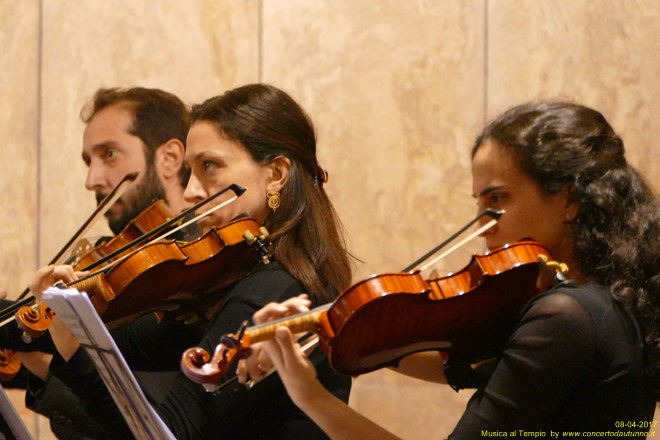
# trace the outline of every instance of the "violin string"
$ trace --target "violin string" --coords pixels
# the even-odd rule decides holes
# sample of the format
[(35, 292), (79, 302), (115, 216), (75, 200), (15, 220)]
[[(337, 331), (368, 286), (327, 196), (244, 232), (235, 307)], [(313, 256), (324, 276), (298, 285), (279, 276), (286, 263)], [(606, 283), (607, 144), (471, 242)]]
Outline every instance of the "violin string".
[[(63, 256), (73, 247), (74, 243), (94, 225), (110, 208), (123, 194), (128, 187), (137, 177), (139, 173), (136, 172), (127, 174), (97, 206), (94, 211), (78, 230), (52, 259), (48, 264), (59, 264)], [(16, 299), (21, 300), (27, 296), (30, 291), (27, 287)]]
[[(284, 324), (293, 323), (301, 316), (307, 316), (315, 313), (318, 314), (323, 311), (329, 309), (332, 303), (328, 303), (308, 311), (288, 316), (248, 327), (238, 331), (238, 340), (242, 342), (242, 335), (272, 326), (274, 331), (278, 327), (277, 324), (284, 323)], [(311, 332), (305, 332), (297, 341), (301, 346), (303, 352), (307, 355), (313, 351), (319, 343), (319, 336)], [(215, 393), (219, 392), (223, 389), (233, 384), (237, 381), (237, 376), (234, 376), (220, 384), (202, 383), (208, 391)], [(251, 379), (244, 384), (247, 389), (251, 389), (256, 384)], [(273, 367), (265, 373), (265, 375), (259, 380), (263, 380), (275, 371)], [(246, 320), (242, 326), (242, 328), (247, 324)], [(220, 346), (216, 347), (217, 352)], [(265, 339), (259, 339), (260, 342)]]
[(192, 218), (176, 228), (157, 238), (147, 244), (151, 244), (159, 240), (166, 238), (176, 232), (186, 227), (192, 223), (198, 220), (206, 217), (217, 210), (222, 208), (227, 205), (234, 202), (239, 196), (233, 196), (233, 197), (222, 203), (212, 208), (207, 211)]
[(248, 327), (245, 331), (247, 333), (265, 328), (270, 326), (274, 326), (279, 324), (291, 322), (295, 319), (305, 316), (321, 312), (330, 309), (333, 303), (326, 303), (326, 304), (319, 306), (305, 312), (289, 315), (278, 319), (255, 325)]
[(498, 219), (493, 219), (457, 243), (453, 246), (437, 256), (424, 265), (419, 267), (418, 271), (423, 271), (434, 265), (439, 261), (446, 257), (461, 247), (468, 242), (472, 240), (481, 234), (494, 226), (498, 223)]

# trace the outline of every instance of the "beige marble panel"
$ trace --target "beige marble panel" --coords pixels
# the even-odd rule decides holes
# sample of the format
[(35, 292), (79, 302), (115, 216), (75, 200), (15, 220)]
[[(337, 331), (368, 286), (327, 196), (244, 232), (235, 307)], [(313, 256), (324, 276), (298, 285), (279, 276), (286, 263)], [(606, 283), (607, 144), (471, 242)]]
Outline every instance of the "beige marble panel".
[[(482, 1), (448, 2), (354, 1), (312, 2), (303, 1), (265, 1), (263, 17), (263, 79), (288, 91), (307, 109), (316, 125), (320, 161), (331, 173), (327, 189), (348, 232), (353, 253), (365, 262), (357, 264), (356, 281), (370, 274), (401, 270), (473, 216), (474, 208), (469, 181), (469, 148), (476, 130), (483, 122), (484, 10)], [(467, 393), (458, 395), (446, 387), (429, 387), (383, 371), (367, 375), (356, 380), (351, 403), (356, 409), (404, 438), (437, 438), (450, 432), (462, 410)], [(441, 267), (454, 270), (466, 265), (468, 251)]]
[(623, 138), (628, 150), (628, 158), (654, 185), (656, 189), (660, 188), (660, 162), (656, 157), (658, 150), (655, 146), (660, 135), (660, 123), (656, 111), (660, 104), (660, 29), (660, 1), (634, 0), (627, 1), (609, 0), (489, 0), (488, 5), (489, 20), (488, 59), (488, 92), (489, 116), (493, 116), (505, 108), (518, 103), (535, 99), (557, 97), (574, 100), (600, 110)]
[(39, 150), (37, 125), (39, 121), (38, 85), (38, 2), (34, 0), (24, 1), (8, 1), (0, 3), (0, 44), (3, 54), (0, 58), (0, 98), (0, 133), (3, 139), (2, 150), (3, 159), (0, 163), (0, 197), (1, 201), (0, 222), (0, 239), (2, 246), (0, 257), (0, 291), (6, 290), (10, 297), (14, 297), (23, 290), (35, 266), (36, 254), (37, 220), (36, 216), (38, 159)]
[(289, 1), (264, 3), (263, 58), (263, 80), (284, 88), (303, 104), (314, 120), (318, 132), (320, 161), (331, 174), (327, 188), (349, 232), (353, 251), (366, 263), (358, 267), (358, 276), (389, 270), (399, 270), (444, 237), (473, 214), (467, 154), (475, 132), (483, 120), (483, 2), (448, 2), (346, 1), (324, 2)]
[[(0, 2), (0, 46), (2, 53), (0, 60), (0, 134), (2, 144), (1, 150), (3, 159), (0, 163), (0, 239), (2, 251), (0, 255), (0, 291), (7, 291), (9, 298), (14, 298), (25, 288), (35, 267), (37, 258), (37, 231), (38, 227), (37, 210), (38, 159), (39, 149), (38, 127), (39, 119), (38, 84), (39, 11), (37, 0), (8, 0)], [(32, 434), (37, 435), (37, 420), (32, 413), (24, 408), (24, 391), (8, 389), (7, 393)]]
[[(188, 103), (200, 101), (237, 85), (256, 80), (258, 57), (258, 2), (254, 0), (244, 2), (199, 0), (184, 2), (169, 0), (155, 2), (122, 0), (107, 2), (88, 0), (65, 2), (45, 0), (44, 5), (43, 90), (43, 172), (41, 189), (44, 201), (40, 214), (43, 221), (42, 255), (46, 256), (55, 252), (65, 237), (74, 232), (94, 207), (94, 199), (83, 187), (86, 170), (80, 156), (83, 125), (78, 116), (81, 107), (99, 87), (136, 86), (157, 87), (175, 93)], [(100, 235), (106, 232), (105, 225), (100, 225), (94, 232)]]

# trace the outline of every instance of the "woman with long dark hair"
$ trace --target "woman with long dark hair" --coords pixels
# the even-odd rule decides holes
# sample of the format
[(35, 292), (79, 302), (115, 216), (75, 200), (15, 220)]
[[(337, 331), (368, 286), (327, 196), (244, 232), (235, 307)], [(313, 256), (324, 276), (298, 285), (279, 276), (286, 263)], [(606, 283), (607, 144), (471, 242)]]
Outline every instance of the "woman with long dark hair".
[[(253, 84), (229, 91), (192, 108), (185, 160), (192, 173), (184, 195), (188, 202), (197, 203), (231, 184), (244, 186), (248, 190), (233, 203), (200, 220), (198, 224), (205, 232), (247, 214), (269, 231), (271, 245), (269, 261), (261, 261), (225, 295), (220, 304), (209, 309), (202, 318), (209, 319), (198, 339), (185, 338), (177, 325), (157, 324), (152, 319), (142, 318), (113, 336), (130, 366), (153, 370), (177, 370), (183, 351), (192, 346), (200, 346), (211, 353), (223, 334), (234, 332), (260, 308), (272, 301), (282, 301), (305, 292), (316, 303), (325, 303), (350, 284), (351, 269), (337, 217), (323, 187), (327, 176), (317, 161), (315, 132), (307, 115), (289, 95), (271, 85)], [(250, 390), (240, 387), (230, 387), (214, 394), (182, 376), (166, 393), (156, 409), (178, 439), (325, 438), (323, 432), (290, 401), (277, 375), (272, 375)], [(131, 434), (86, 354), (60, 325), (54, 323), (50, 330), (61, 357), (50, 369), (84, 400), (90, 413), (100, 420), (111, 438), (125, 438)], [(60, 280), (70, 282), (81, 276), (69, 266), (49, 266), (38, 271), (30, 288), (38, 297), (46, 287)], [(347, 402), (351, 379), (333, 373), (320, 352), (314, 360), (323, 382), (340, 399)], [(224, 202), (222, 196), (211, 204)]]

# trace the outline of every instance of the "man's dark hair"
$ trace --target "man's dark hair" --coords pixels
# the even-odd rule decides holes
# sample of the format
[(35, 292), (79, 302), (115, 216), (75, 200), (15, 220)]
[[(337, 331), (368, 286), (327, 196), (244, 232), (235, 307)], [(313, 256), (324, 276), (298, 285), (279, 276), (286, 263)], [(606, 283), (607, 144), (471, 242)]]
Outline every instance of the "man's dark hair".
[[(119, 105), (129, 110), (133, 116), (133, 125), (129, 132), (142, 140), (146, 146), (145, 155), (148, 164), (153, 163), (153, 158), (157, 148), (172, 139), (178, 139), (185, 145), (186, 137), (190, 124), (188, 109), (180, 99), (172, 94), (161, 90), (138, 87), (131, 88), (103, 88), (98, 90), (93, 97), (82, 109), (80, 115), (83, 122), (87, 124), (100, 110), (113, 105)], [(181, 183), (185, 188), (189, 175), (189, 170), (183, 166), (180, 172)]]

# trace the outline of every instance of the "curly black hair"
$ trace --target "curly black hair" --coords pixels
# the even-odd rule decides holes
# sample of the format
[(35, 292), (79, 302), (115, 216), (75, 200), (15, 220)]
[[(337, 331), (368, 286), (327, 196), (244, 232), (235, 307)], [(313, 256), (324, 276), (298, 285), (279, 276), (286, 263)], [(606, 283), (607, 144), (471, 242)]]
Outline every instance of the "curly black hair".
[(636, 317), (645, 339), (645, 353), (648, 369), (649, 387), (656, 399), (660, 400), (660, 333), (658, 315), (660, 278), (659, 273), (659, 217), (658, 200), (651, 188), (642, 177), (625, 159), (623, 142), (600, 112), (587, 107), (568, 102), (540, 102), (520, 105), (509, 110), (490, 123), (478, 138), (472, 150), (473, 156), (485, 141), (491, 140), (510, 152), (521, 170), (534, 179), (547, 194), (554, 194), (566, 187), (581, 206), (573, 230), (578, 269), (586, 276), (603, 285), (609, 286), (612, 294)]

